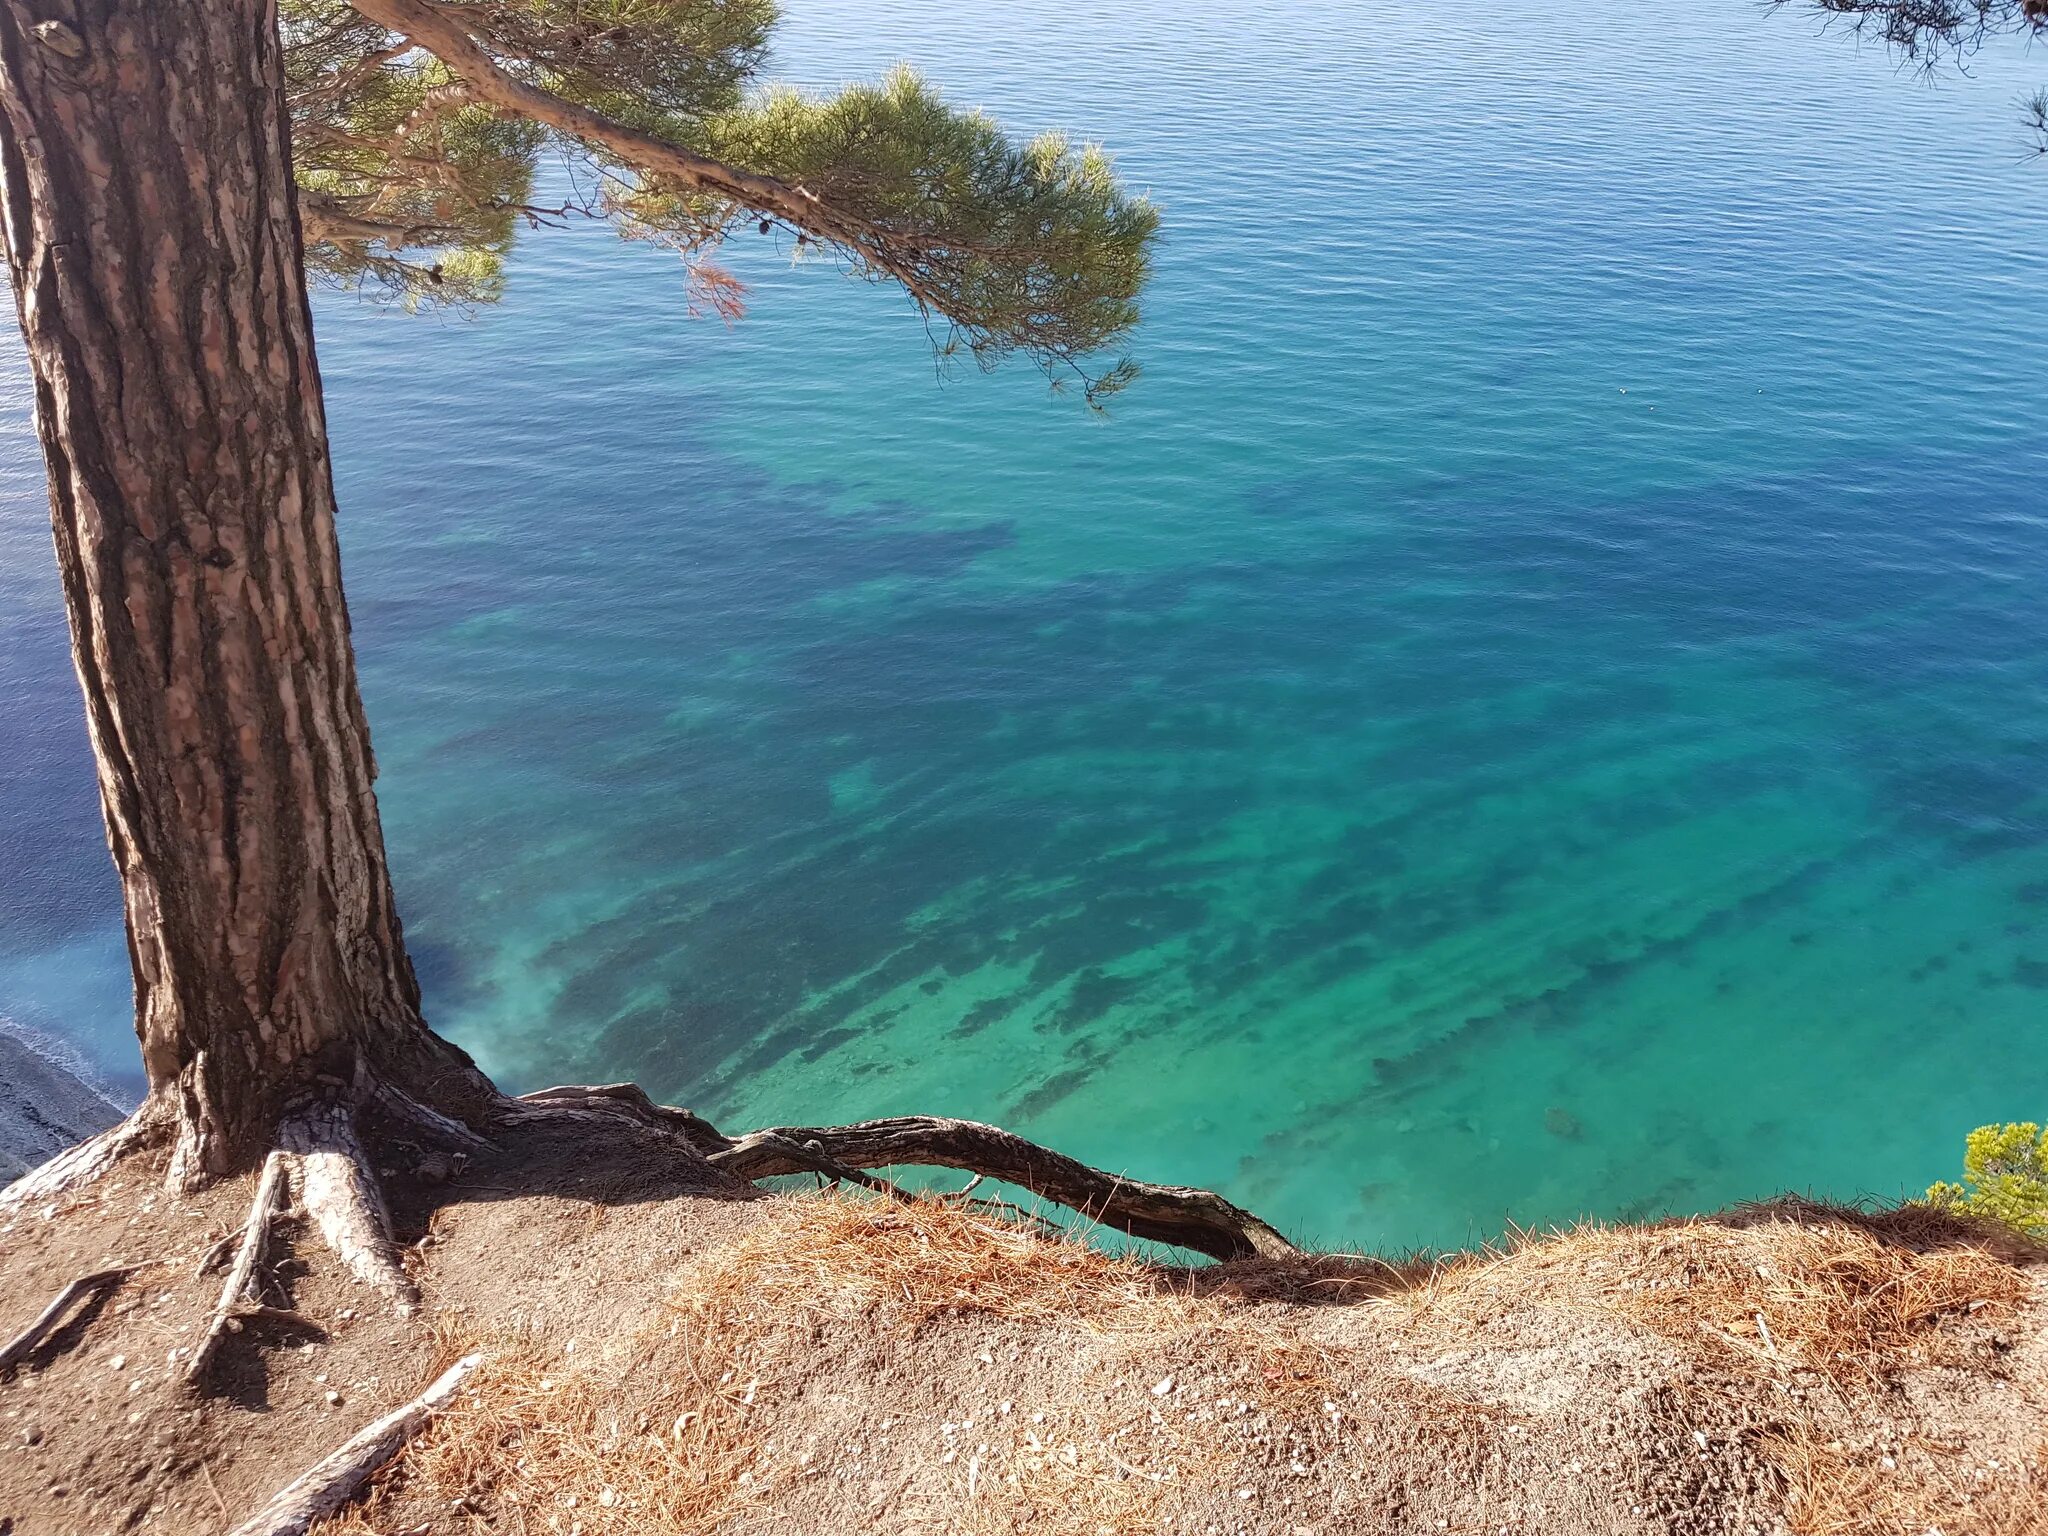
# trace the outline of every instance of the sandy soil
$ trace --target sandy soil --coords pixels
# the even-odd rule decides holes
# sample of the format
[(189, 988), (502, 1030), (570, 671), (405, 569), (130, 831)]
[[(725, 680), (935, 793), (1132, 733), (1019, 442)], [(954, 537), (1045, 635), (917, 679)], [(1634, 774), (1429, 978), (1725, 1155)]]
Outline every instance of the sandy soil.
[(250, 1181), (177, 1200), (139, 1159), (62, 1208), (28, 1209), (0, 1227), (0, 1338), (12, 1337), (70, 1278), (112, 1262), (153, 1261), (0, 1382), (0, 1533), (220, 1532), (463, 1351), (486, 1357), (457, 1402), (331, 1533), (950, 1532), (1466, 1532), (1521, 1536), (1782, 1531), (2012, 1536), (2048, 1531), (2048, 1273), (2012, 1241), (1922, 1214), (1880, 1219), (1797, 1205), (1649, 1228), (1582, 1229), (1493, 1254), (1395, 1266), (1350, 1258), (1175, 1270), (1107, 1256), (968, 1208), (812, 1193), (758, 1197), (681, 1154), (619, 1171), (574, 1142), (534, 1142), (503, 1163), (391, 1169), (395, 1216), (428, 1305), (408, 1320), (345, 1280), (311, 1234), (283, 1224), (264, 1277), (269, 1300), (304, 1319), (254, 1319), (226, 1342), (203, 1394), (180, 1391), (177, 1373), (222, 1285), (200, 1258), (241, 1221)]

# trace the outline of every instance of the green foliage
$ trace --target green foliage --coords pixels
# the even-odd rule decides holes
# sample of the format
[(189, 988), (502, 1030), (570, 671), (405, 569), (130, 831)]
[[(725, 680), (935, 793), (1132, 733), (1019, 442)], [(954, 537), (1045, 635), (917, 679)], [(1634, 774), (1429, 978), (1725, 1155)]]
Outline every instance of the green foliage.
[(503, 259), (530, 198), (535, 158), (546, 137), (536, 125), (494, 114), (461, 99), (461, 88), (437, 60), (416, 57), (405, 68), (364, 65), (390, 42), (382, 30), (364, 23), (343, 0), (289, 0), (281, 15), (293, 125), (293, 152), (311, 272), (344, 286), (376, 288), (412, 303), (489, 303), (503, 292)]
[(771, 0), (499, 0), (466, 13), (473, 32), (494, 52), (517, 63), (517, 72), (556, 94), (648, 132), (676, 137), (707, 115), (733, 108), (764, 60), (777, 11)]
[[(1059, 381), (1078, 378), (1093, 401), (1136, 376), (1128, 360), (1090, 368), (1134, 326), (1159, 217), (1148, 202), (1123, 191), (1107, 154), (1056, 135), (1015, 143), (985, 114), (955, 110), (908, 69), (823, 99), (784, 89), (752, 90), (776, 15), (771, 0), (485, 0), (441, 8), (513, 79), (734, 171), (775, 178), (801, 194), (768, 208), (643, 169), (480, 99), (437, 58), (362, 18), (345, 0), (283, 0), (282, 23), (309, 267), (331, 280), (417, 302), (489, 302), (503, 291), (503, 258), (520, 229), (575, 215), (611, 218), (626, 235), (660, 241), (684, 255), (691, 299), (732, 318), (742, 310), (739, 284), (713, 260), (721, 243), (738, 232), (772, 236), (804, 253), (829, 252), (862, 276), (899, 283), (939, 329), (938, 349), (988, 365), (1021, 351)], [(532, 187), (539, 155), (562, 147), (586, 168), (586, 192), (565, 208), (534, 207)]]
[(1927, 1193), (1928, 1202), (1939, 1207), (1963, 1210), (1995, 1219), (2031, 1236), (2048, 1237), (2048, 1132), (2033, 1122), (1981, 1126), (1967, 1138), (1964, 1183), (1937, 1182)]
[[(869, 273), (903, 280), (921, 306), (951, 323), (941, 351), (965, 351), (986, 367), (1020, 349), (1058, 373), (1117, 340), (1134, 325), (1159, 215), (1149, 202), (1123, 192), (1107, 154), (1051, 134), (1016, 145), (983, 113), (954, 111), (912, 71), (898, 68), (879, 86), (854, 86), (826, 99), (779, 89), (706, 121), (695, 146), (719, 161), (799, 185), (874, 231), (891, 272), (864, 261)], [(726, 217), (722, 206), (651, 180), (620, 200), (621, 211), (638, 231), (690, 249)], [(1091, 399), (1124, 386), (1136, 370), (1124, 362), (1087, 381)]]

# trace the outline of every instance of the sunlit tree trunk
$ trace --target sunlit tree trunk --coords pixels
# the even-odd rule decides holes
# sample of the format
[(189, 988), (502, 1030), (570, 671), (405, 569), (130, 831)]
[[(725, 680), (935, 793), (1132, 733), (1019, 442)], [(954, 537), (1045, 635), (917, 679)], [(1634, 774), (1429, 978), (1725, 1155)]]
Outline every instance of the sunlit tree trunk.
[(0, 0), (0, 151), (6, 247), (34, 379), (38, 429), (49, 472), (55, 544), (112, 853), (121, 880), (149, 1099), (143, 1119), (176, 1129), (173, 1177), (187, 1183), (242, 1167), (273, 1141), (280, 1115), (305, 1096), (344, 1093), (372, 1073), (456, 1114), (491, 1091), (464, 1056), (426, 1031), (394, 904), (372, 784), (375, 768), (358, 690), (339, 567), (328, 446), (296, 222), (275, 8), (262, 0)]

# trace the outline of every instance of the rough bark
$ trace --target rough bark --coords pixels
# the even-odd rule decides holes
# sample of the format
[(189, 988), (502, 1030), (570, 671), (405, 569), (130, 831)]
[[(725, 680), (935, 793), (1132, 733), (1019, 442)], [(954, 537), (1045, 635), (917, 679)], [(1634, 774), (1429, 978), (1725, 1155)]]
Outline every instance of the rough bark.
[[(956, 1166), (1009, 1180), (1127, 1231), (1223, 1256), (1293, 1251), (1273, 1230), (1210, 1192), (1144, 1184), (1101, 1172), (990, 1127), (936, 1119), (765, 1133), (736, 1144), (684, 1111), (661, 1110), (632, 1088), (559, 1090), (524, 1108), (506, 1104), (463, 1054), (426, 1030), (391, 893), (342, 589), (324, 412), (309, 320), (274, 0), (0, 0), (0, 221), (35, 383), (38, 427), (49, 467), (55, 545), (112, 851), (123, 889), (149, 1101), (121, 1130), (23, 1180), (6, 1202), (51, 1196), (105, 1169), (123, 1150), (174, 1130), (171, 1179), (185, 1185), (250, 1166), (278, 1145), (294, 1155), (307, 1210), (356, 1276), (410, 1305), (357, 1113), (382, 1114), (433, 1140), (459, 1146), (482, 1126), (563, 1114), (678, 1137), (747, 1179), (803, 1166), (880, 1186), (860, 1170), (903, 1162)], [(541, 91), (490, 58), (452, 10), (421, 0), (352, 0), (359, 11), (437, 52), (477, 98), (595, 144), (636, 166), (790, 220), (894, 270), (868, 231), (842, 223), (800, 188), (731, 170)]]
[(326, 1241), (357, 1281), (381, 1290), (403, 1312), (417, 1306), (417, 1292), (400, 1265), (378, 1179), (359, 1138), (351, 1112), (336, 1104), (312, 1104), (292, 1113), (280, 1126), (278, 1139), (283, 1150), (294, 1157), (300, 1202)]
[(486, 1101), (491, 1090), (464, 1056), (426, 1031), (391, 895), (340, 576), (326, 433), (295, 214), (276, 16), (268, 0), (68, 0), (60, 6), (0, 0), (0, 208), (49, 472), (56, 549), (111, 848), (122, 885), (149, 1102), (143, 1120), (176, 1126), (173, 1179), (186, 1184), (251, 1164), (268, 1148), (281, 1113), (305, 1094), (356, 1081), (366, 1061), (444, 1111)]

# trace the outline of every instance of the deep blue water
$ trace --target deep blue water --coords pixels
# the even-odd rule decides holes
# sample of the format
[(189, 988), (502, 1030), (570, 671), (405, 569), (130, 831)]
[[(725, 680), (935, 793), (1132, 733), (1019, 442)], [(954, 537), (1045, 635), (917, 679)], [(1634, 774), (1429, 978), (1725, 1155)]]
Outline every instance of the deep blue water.
[[(352, 600), (399, 892), (434, 1020), (513, 1085), (628, 1076), (735, 1125), (926, 1110), (998, 1119), (1104, 1165), (1220, 1187), (1305, 1235), (1403, 1246), (1573, 1217), (1708, 1207), (1785, 1188), (1896, 1195), (1953, 1171), (1969, 1126), (2048, 1111), (2048, 420), (2048, 167), (2023, 163), (2015, 100), (2048, 66), (2017, 51), (1928, 87), (1796, 18), (1728, 0), (1681, 8), (1554, 0), (1474, 14), (1414, 3), (1018, 5), (985, 0), (792, 0), (776, 71), (806, 84), (872, 74), (901, 56), (1021, 130), (1064, 126), (1107, 141), (1167, 218), (1135, 391), (1097, 423), (1024, 371), (941, 380), (901, 298), (741, 248), (754, 310), (736, 329), (687, 318), (673, 261), (595, 230), (531, 237), (500, 309), (438, 321), (326, 299), (319, 309)], [(57, 601), (19, 353), (0, 359), (0, 1006), (132, 1083), (125, 958)]]

